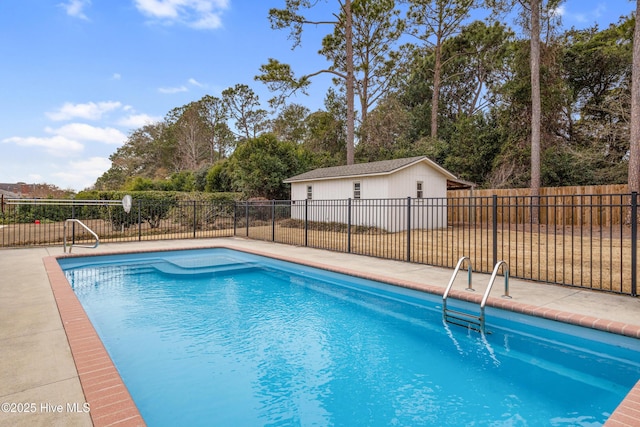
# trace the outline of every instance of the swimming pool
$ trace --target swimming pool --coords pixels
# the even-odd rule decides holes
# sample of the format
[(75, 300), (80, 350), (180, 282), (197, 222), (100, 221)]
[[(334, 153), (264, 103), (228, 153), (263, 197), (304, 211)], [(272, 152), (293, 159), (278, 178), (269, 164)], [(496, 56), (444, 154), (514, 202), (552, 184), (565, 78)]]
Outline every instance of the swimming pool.
[(487, 336), (442, 323), (441, 299), (426, 294), (224, 249), (60, 259), (60, 264), (113, 359), (148, 425), (330, 425), (601, 425), (640, 376), (638, 341), (487, 308)]

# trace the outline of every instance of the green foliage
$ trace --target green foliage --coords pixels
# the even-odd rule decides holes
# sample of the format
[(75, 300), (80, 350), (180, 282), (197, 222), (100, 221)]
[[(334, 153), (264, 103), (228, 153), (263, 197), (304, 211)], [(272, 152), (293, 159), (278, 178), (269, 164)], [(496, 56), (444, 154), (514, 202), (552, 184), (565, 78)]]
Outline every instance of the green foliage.
[(175, 203), (167, 215), (179, 224), (186, 227), (191, 230), (216, 229), (220, 226), (220, 219), (224, 218), (233, 217), (235, 202), (240, 199), (241, 194), (235, 193), (210, 193), (194, 192), (192, 193), (177, 193)]
[[(503, 23), (459, 20), (480, 2), (443, 0), (411, 2), (403, 9), (392, 1), (352, 0), (355, 89), (359, 101), (356, 156), (359, 163), (425, 154), (458, 176), (484, 187), (529, 187), (531, 172), (532, 115), (530, 41), (525, 38), (516, 39), (514, 32)], [(328, 68), (300, 77), (288, 65), (271, 58), (257, 77), (284, 98), (294, 92), (304, 92), (316, 74), (330, 71), (338, 83), (328, 90), (323, 109), (312, 112), (298, 103), (285, 106), (270, 120), (250, 86), (238, 84), (225, 90), (219, 99), (210, 95), (170, 111), (162, 122), (145, 126), (132, 132), (125, 143), (110, 158), (113, 166), (95, 182), (95, 190), (180, 192), (237, 190), (247, 197), (288, 198), (288, 188), (281, 180), (310, 169), (344, 164), (352, 136), (348, 123), (352, 121), (345, 91), (346, 49), (345, 31), (346, 11), (342, 2), (329, 2), (328, 8), (316, 8), (318, 2), (307, 0), (285, 0), (283, 9), (271, 9), (269, 18), (274, 29), (289, 29), (297, 46), (304, 25), (318, 23), (310, 19), (330, 10), (321, 23), (329, 24), (320, 54), (329, 60)], [(629, 156), (631, 51), (635, 19), (631, 15), (604, 29), (592, 28), (553, 33), (553, 21), (545, 21), (545, 15), (558, 1), (542, 1), (544, 27), (540, 48), (542, 185), (607, 184), (625, 182)], [(402, 25), (409, 25), (421, 44), (399, 46), (396, 37)], [(435, 77), (439, 56), (441, 70), (437, 108), (437, 137), (432, 137)], [(512, 6), (525, 18), (528, 10), (515, 0), (495, 0), (484, 7)], [(43, 215), (21, 206), (21, 216), (28, 221)], [(448, 15), (452, 20), (436, 35), (438, 20)], [(409, 22), (398, 19), (400, 9), (410, 13)], [(68, 213), (48, 214), (53, 218)]]
[(279, 140), (287, 141), (299, 144), (303, 143), (308, 132), (305, 119), (309, 114), (309, 109), (299, 104), (291, 104), (286, 106), (272, 122), (271, 131)]
[(55, 204), (49, 205), (25, 204), (19, 205), (5, 205), (4, 210), (0, 215), (0, 224), (7, 223), (34, 223), (37, 219), (40, 223), (55, 222), (60, 222), (72, 217), (74, 211), (71, 206), (64, 206)]
[(282, 181), (303, 171), (301, 159), (295, 145), (289, 142), (279, 142), (273, 134), (264, 134), (257, 138), (246, 141), (237, 148), (230, 160), (232, 182), (235, 189), (242, 192), (247, 198), (262, 197), (270, 199), (288, 199), (290, 189)]
[(470, 117), (462, 115), (452, 124), (453, 129), (445, 130), (450, 136), (446, 145), (446, 153), (441, 164), (461, 179), (476, 183), (483, 183), (489, 175), (493, 167), (493, 160), (500, 151), (502, 138), (496, 125), (495, 121), (486, 118), (483, 114), (478, 113)]
[(578, 153), (567, 148), (546, 149), (542, 154), (542, 167), (541, 172), (543, 185), (553, 187), (559, 186), (574, 185), (587, 185), (594, 182), (594, 170), (590, 167), (590, 162)]
[(170, 209), (175, 205), (177, 198), (177, 192), (161, 191), (85, 191), (78, 194), (76, 199), (95, 200), (121, 200), (127, 194), (131, 195), (133, 201), (130, 213), (124, 213), (123, 207), (113, 206), (108, 209), (106, 214), (102, 213), (102, 219), (111, 223), (114, 230), (129, 226), (129, 225), (137, 222), (135, 215), (139, 215), (142, 221), (147, 222), (151, 228), (157, 228), (160, 224), (161, 220), (165, 218)]
[(231, 118), (235, 120), (236, 129), (240, 132), (240, 136), (245, 139), (254, 138), (266, 129), (267, 125), (267, 111), (260, 108), (259, 98), (249, 86), (242, 84), (236, 84), (235, 86), (225, 89), (222, 93), (223, 99), (228, 109)]
[(232, 185), (230, 173), (228, 169), (230, 162), (225, 160), (216, 163), (207, 171), (205, 190), (208, 192), (228, 192), (232, 190)]

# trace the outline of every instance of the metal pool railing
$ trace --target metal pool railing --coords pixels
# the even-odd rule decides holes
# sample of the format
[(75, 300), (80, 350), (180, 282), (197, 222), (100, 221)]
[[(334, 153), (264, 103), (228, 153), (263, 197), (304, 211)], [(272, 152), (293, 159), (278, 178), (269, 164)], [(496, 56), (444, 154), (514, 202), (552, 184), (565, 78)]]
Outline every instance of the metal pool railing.
[[(73, 247), (97, 248), (100, 241), (98, 235), (94, 232), (82, 222), (77, 219), (67, 219), (64, 224), (63, 239), (63, 250), (66, 254), (68, 246), (69, 250), (70, 254)], [(67, 246), (67, 236), (68, 224), (72, 224), (72, 234), (73, 232), (73, 227), (76, 223), (83, 228), (89, 233), (90, 233), (95, 240), (95, 242), (93, 245), (89, 245), (77, 243), (73, 240)]]

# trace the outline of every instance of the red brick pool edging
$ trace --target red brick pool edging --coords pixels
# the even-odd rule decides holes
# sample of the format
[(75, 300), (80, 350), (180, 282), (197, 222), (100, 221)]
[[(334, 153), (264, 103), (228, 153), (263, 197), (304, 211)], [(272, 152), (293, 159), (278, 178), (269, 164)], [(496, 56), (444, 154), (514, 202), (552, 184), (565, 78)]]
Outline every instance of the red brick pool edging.
[(58, 308), (62, 322), (76, 367), (85, 398), (90, 408), (90, 416), (95, 427), (119, 426), (123, 427), (146, 426), (143, 419), (97, 333), (72, 289), (57, 261), (57, 257), (51, 256), (43, 259), (45, 267)]
[[(72, 289), (57, 261), (64, 256), (48, 256), (43, 260), (71, 349), (85, 397), (91, 408), (90, 414), (95, 427), (118, 426), (142, 426), (146, 425), (103, 344)], [(619, 322), (521, 303), (516, 301), (497, 298), (488, 298), (487, 305), (497, 308), (533, 316), (640, 339), (640, 327)], [(309, 266), (417, 290), (441, 296), (443, 291), (442, 287), (422, 284), (374, 275), (339, 267), (228, 245), (197, 247), (191, 249), (225, 248)], [(639, 380), (605, 423), (605, 427), (640, 427), (640, 382)], [(451, 290), (451, 297), (479, 303), (482, 296)], [(163, 250), (139, 251), (104, 253), (93, 256), (147, 252), (158, 252)]]

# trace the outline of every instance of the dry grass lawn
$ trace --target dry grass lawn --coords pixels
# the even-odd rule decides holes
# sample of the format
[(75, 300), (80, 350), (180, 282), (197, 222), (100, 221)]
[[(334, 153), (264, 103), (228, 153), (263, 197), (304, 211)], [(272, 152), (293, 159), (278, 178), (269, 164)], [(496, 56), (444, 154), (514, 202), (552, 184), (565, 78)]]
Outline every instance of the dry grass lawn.
[[(631, 240), (627, 229), (619, 232), (593, 233), (590, 229), (584, 230), (534, 227), (530, 229), (512, 227), (497, 232), (498, 259), (508, 262), (510, 276), (528, 279), (623, 293), (631, 293)], [(251, 225), (247, 237), (293, 245), (312, 247), (343, 252), (351, 253), (453, 268), (460, 257), (467, 256), (472, 260), (474, 271), (491, 272), (493, 268), (493, 236), (491, 230), (483, 227), (453, 227), (435, 230), (413, 230), (408, 243), (407, 232), (389, 233), (374, 229), (362, 230), (349, 236), (343, 229), (309, 230), (306, 243), (304, 229), (276, 224), (274, 229), (271, 225)], [(101, 220), (89, 220), (84, 223), (95, 231), (103, 242), (117, 241), (220, 237), (233, 235), (233, 224), (228, 222), (206, 230), (193, 231), (182, 225), (166, 220), (160, 228), (152, 229), (146, 224), (139, 230), (137, 226), (122, 230), (112, 230), (109, 224)], [(6, 225), (0, 228), (0, 247), (6, 247), (62, 244), (64, 223)], [(93, 243), (92, 236), (76, 225), (76, 242)], [(246, 236), (246, 227), (238, 226), (236, 236)]]
[[(594, 289), (626, 293), (631, 293), (631, 240), (629, 236), (615, 237), (603, 237), (584, 232), (567, 234), (540, 232), (533, 230), (502, 230), (497, 233), (498, 260), (507, 261), (510, 276), (540, 281), (585, 287)], [(490, 230), (477, 228), (462, 230), (451, 228), (439, 230), (412, 230), (410, 244), (407, 248), (407, 232), (351, 234), (351, 253), (384, 258), (407, 260), (407, 253), (410, 249), (410, 261), (443, 267), (454, 268), (460, 257), (468, 256), (473, 264), (474, 271), (490, 273), (493, 269), (493, 237)], [(270, 241), (274, 235), (277, 242), (301, 246), (305, 245), (304, 229), (284, 228), (276, 225), (275, 230), (270, 226), (250, 227), (248, 237)], [(347, 252), (349, 236), (346, 232), (308, 230), (307, 245), (311, 247)], [(245, 228), (238, 230), (238, 235), (245, 236)]]

